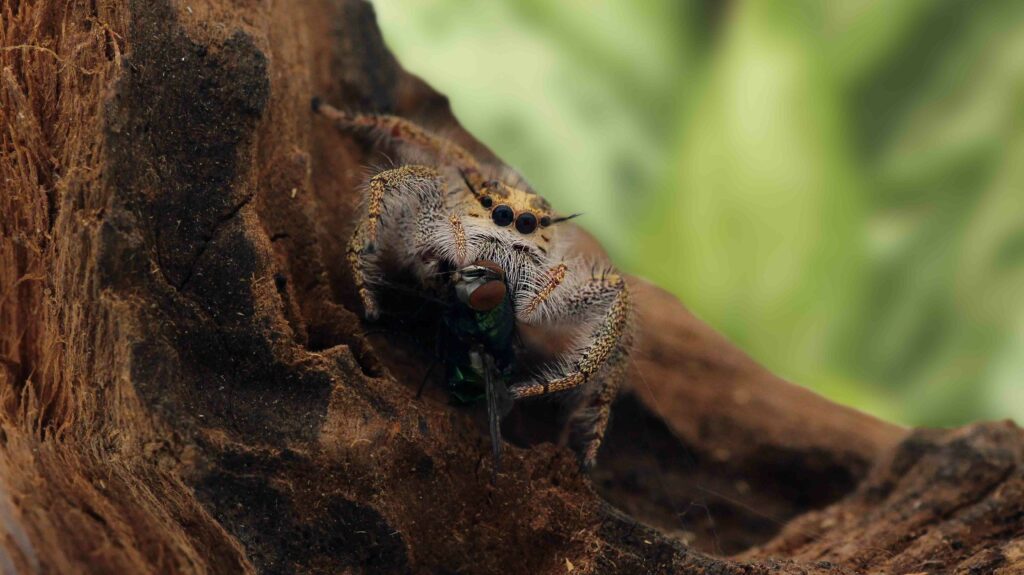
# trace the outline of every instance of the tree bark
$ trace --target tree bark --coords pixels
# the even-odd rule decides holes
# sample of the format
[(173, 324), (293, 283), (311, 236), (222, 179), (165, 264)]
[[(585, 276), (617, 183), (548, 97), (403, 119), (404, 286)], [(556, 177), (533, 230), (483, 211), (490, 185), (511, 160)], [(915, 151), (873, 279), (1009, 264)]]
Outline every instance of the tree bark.
[(1024, 435), (1010, 422), (910, 432), (824, 400), (767, 372), (654, 286), (633, 280), (642, 319), (640, 345), (593, 478), (579, 475), (572, 455), (552, 443), (555, 404), (520, 405), (508, 420), (509, 446), (499, 478), (491, 484), (489, 442), (478, 410), (449, 406), (440, 390), (413, 398), (430, 361), (420, 346), (362, 324), (343, 261), (359, 184), (375, 156), (313, 116), (308, 103), (315, 94), (340, 107), (397, 114), (444, 132), (490, 163), (500, 161), (457, 125), (445, 98), (402, 69), (383, 45), (370, 5), (360, 1), (258, 2), (110, 0), (94, 3), (2, 0), (0, 15), (0, 232), (0, 570), (21, 573), (782, 573), (1023, 573), (1024, 562)]

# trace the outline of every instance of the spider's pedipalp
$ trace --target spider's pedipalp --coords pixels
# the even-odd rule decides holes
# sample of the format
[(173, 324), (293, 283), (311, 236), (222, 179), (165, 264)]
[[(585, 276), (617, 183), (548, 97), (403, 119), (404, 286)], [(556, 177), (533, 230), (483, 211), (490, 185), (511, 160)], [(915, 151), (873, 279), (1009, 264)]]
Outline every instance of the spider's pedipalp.
[(592, 276), (590, 280), (579, 285), (573, 293), (565, 294), (562, 303), (564, 307), (561, 313), (551, 311), (552, 315), (561, 315), (563, 319), (586, 319), (587, 315), (594, 313), (599, 315), (595, 328), (586, 335), (578, 353), (572, 363), (572, 369), (551, 381), (535, 382), (516, 387), (512, 392), (515, 397), (526, 397), (570, 389), (585, 383), (606, 364), (609, 358), (629, 340), (629, 327), (630, 307), (629, 292), (624, 279), (618, 275), (601, 274)]
[(555, 308), (551, 300), (556, 291), (560, 288), (569, 276), (569, 265), (565, 262), (560, 262), (546, 271), (543, 275), (537, 275), (533, 278), (533, 284), (530, 289), (521, 291), (517, 307), (517, 315), (519, 319), (527, 323), (540, 323), (544, 321), (543, 312)]

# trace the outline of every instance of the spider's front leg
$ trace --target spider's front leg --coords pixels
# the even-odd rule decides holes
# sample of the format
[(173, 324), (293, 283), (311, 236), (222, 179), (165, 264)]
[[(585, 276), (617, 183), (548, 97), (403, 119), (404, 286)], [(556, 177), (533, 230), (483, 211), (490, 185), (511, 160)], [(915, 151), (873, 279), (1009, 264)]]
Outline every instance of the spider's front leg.
[[(379, 316), (377, 297), (372, 287), (382, 274), (379, 259), (382, 248), (389, 248), (380, 243), (403, 244), (394, 246), (396, 251), (404, 250), (407, 257), (410, 247), (424, 244), (422, 221), (443, 216), (445, 187), (443, 179), (435, 169), (419, 165), (409, 165), (376, 174), (369, 182), (365, 200), (357, 225), (349, 244), (347, 255), (356, 288), (363, 305), (366, 318), (372, 320)], [(407, 238), (407, 229), (416, 230), (416, 238)], [(389, 226), (387, 233), (382, 233), (382, 226)]]
[[(563, 320), (582, 322), (592, 326), (575, 355), (559, 363), (555, 373), (549, 378), (515, 386), (510, 390), (515, 399), (547, 394), (586, 386), (578, 408), (570, 418), (569, 427), (573, 445), (578, 451), (584, 469), (593, 467), (609, 419), (611, 406), (622, 378), (632, 341), (630, 295), (623, 277), (610, 271), (584, 272), (580, 267), (572, 268), (564, 262), (547, 271), (547, 278), (531, 293), (524, 294), (517, 306), (519, 319), (527, 323), (545, 323)], [(588, 274), (588, 278), (579, 281), (576, 276)]]

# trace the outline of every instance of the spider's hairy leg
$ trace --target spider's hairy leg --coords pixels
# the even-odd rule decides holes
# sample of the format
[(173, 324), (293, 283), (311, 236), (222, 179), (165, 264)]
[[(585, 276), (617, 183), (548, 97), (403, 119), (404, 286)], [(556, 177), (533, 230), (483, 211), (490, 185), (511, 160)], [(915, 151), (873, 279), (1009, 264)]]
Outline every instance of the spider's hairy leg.
[(548, 279), (531, 293), (518, 299), (527, 303), (518, 305), (517, 317), (526, 324), (556, 323), (561, 321), (590, 323), (592, 327), (575, 359), (551, 381), (522, 384), (512, 390), (516, 397), (527, 397), (571, 389), (584, 383), (607, 363), (616, 351), (628, 345), (630, 337), (630, 293), (622, 276), (608, 271), (596, 271), (583, 281), (573, 281), (572, 275), (580, 270), (561, 263), (547, 272)]
[(610, 418), (612, 405), (618, 394), (620, 385), (625, 375), (628, 355), (626, 349), (623, 347), (613, 352), (595, 379), (595, 383), (589, 386), (589, 393), (583, 395), (569, 419), (563, 435), (578, 453), (584, 469), (592, 469), (596, 463), (598, 451), (602, 442)]
[[(410, 165), (379, 173), (369, 181), (364, 208), (349, 244), (347, 255), (357, 291), (364, 307), (365, 316), (372, 320), (379, 316), (377, 298), (372, 289), (373, 280), (381, 275), (378, 252), (381, 226), (389, 221), (383, 217), (394, 208), (395, 217), (401, 217), (404, 211), (433, 213), (443, 209), (444, 203), (445, 185), (437, 171), (430, 167), (415, 165)], [(403, 237), (402, 229), (386, 237)]]
[(314, 110), (331, 120), (338, 129), (348, 132), (363, 133), (382, 139), (387, 139), (406, 144), (434, 155), (437, 159), (455, 166), (464, 174), (474, 193), (484, 188), (484, 179), (478, 162), (468, 151), (451, 141), (434, 134), (408, 119), (390, 115), (368, 114), (348, 114), (329, 105), (315, 102)]
[(611, 404), (617, 393), (632, 340), (630, 295), (623, 276), (605, 271), (593, 272), (588, 280), (580, 282), (572, 281), (570, 274), (579, 272), (560, 263), (548, 272), (546, 281), (540, 284), (521, 307), (521, 319), (533, 323), (567, 320), (585, 321), (596, 315), (597, 319), (575, 358), (563, 363), (551, 377), (513, 387), (510, 391), (515, 399), (547, 394), (577, 388), (588, 383), (579, 406), (571, 418), (573, 442), (579, 451), (584, 468), (593, 466), (609, 418)]
[(379, 308), (377, 302), (377, 298), (370, 288), (370, 278), (380, 273), (378, 262), (372, 259), (373, 254), (366, 246), (371, 244), (368, 240), (367, 227), (365, 221), (360, 221), (357, 226), (347, 248), (347, 257), (356, 290), (363, 306), (365, 317), (372, 320), (379, 317)]

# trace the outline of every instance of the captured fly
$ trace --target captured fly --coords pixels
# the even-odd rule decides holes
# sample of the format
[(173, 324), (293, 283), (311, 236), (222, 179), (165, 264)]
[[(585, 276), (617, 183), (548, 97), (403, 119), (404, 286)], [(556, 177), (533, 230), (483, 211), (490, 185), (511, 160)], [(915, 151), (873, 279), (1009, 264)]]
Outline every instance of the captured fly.
[(466, 404), (483, 398), (486, 402), (495, 473), (500, 465), (501, 449), (500, 421), (512, 408), (513, 400), (508, 388), (515, 363), (515, 315), (505, 282), (504, 272), (493, 261), (479, 260), (454, 272), (453, 283), (458, 304), (448, 307), (444, 319), (444, 338), (442, 342), (446, 357), (446, 378), (449, 391), (455, 400)]

